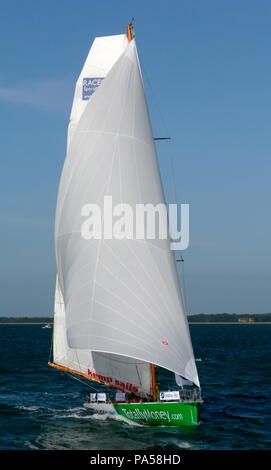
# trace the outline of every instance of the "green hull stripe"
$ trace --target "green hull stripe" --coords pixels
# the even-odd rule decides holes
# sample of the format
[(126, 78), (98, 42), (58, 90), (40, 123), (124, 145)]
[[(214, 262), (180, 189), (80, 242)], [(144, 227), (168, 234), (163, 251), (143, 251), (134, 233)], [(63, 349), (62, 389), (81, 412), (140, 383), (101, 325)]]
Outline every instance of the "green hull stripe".
[(148, 402), (146, 403), (118, 403), (113, 405), (117, 413), (131, 421), (142, 424), (154, 425), (177, 426), (193, 426), (198, 424), (199, 408), (200, 402), (153, 402), (155, 403)]

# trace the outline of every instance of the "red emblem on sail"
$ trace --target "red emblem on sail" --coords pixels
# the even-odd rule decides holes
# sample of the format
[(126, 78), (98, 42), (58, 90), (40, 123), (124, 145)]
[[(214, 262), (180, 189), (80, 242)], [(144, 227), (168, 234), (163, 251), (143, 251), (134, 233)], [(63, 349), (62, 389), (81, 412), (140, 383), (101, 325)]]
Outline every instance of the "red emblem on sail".
[(163, 340), (162, 343), (162, 344), (168, 346), (166, 345), (170, 345), (169, 344), (167, 340)]

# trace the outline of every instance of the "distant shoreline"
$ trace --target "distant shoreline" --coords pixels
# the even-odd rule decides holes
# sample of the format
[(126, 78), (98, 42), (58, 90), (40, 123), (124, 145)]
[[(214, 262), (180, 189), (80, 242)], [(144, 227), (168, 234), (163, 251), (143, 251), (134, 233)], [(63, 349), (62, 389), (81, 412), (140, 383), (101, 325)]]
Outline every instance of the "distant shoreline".
[(236, 322), (209, 322), (205, 321), (207, 322), (189, 322), (188, 321), (189, 325), (196, 324), (220, 324), (227, 325), (225, 324), (238, 325), (247, 325), (264, 324), (271, 324), (271, 322)]
[(28, 321), (22, 322), (1, 322), (0, 320), (0, 325), (44, 325), (48, 324), (53, 325), (53, 322), (26, 322)]
[[(229, 325), (257, 325), (262, 324), (260, 325), (267, 324), (271, 324), (271, 322), (267, 321), (267, 322), (220, 322), (211, 322), (205, 321), (207, 322), (188, 322), (190, 326), (191, 325), (195, 324), (200, 325), (204, 325), (204, 324), (208, 325), (212, 324)], [(54, 322), (27, 322), (29, 321), (22, 322), (18, 321), (10, 322), (4, 322), (0, 321), (0, 325), (44, 325), (48, 324), (52, 326)]]
[[(195, 314), (187, 315), (187, 320), (189, 325), (197, 324), (202, 325), (206, 324), (225, 325), (229, 324), (232, 325), (236, 324), (240, 325), (245, 324), (271, 324), (271, 313), (251, 314), (226, 313), (212, 314), (201, 313), (199, 314)], [(52, 326), (54, 322), (54, 317), (50, 315), (51, 316), (26, 316), (0, 316), (0, 324), (6, 324), (17, 325), (22, 324), (27, 325), (48, 325)]]

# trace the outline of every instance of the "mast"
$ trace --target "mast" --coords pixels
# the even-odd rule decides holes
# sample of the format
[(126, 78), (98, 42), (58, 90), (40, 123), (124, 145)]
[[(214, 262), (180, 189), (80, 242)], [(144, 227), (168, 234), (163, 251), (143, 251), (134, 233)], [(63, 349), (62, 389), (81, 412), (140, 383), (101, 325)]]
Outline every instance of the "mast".
[(152, 384), (152, 395), (154, 402), (156, 399), (156, 381), (155, 368), (154, 364), (151, 363), (150, 366), (151, 370)]
[(133, 24), (131, 23), (130, 22), (127, 26), (127, 38), (129, 43), (131, 42), (134, 36), (133, 28)]

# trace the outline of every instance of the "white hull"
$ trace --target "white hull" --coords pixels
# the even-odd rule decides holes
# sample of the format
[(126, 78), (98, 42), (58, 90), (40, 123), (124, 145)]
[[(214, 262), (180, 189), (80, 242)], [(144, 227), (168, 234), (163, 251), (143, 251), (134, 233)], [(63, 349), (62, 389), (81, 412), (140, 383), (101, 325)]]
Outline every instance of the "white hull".
[(87, 408), (89, 408), (99, 413), (103, 413), (116, 414), (116, 412), (114, 406), (110, 403), (104, 403), (90, 402), (83, 405)]

